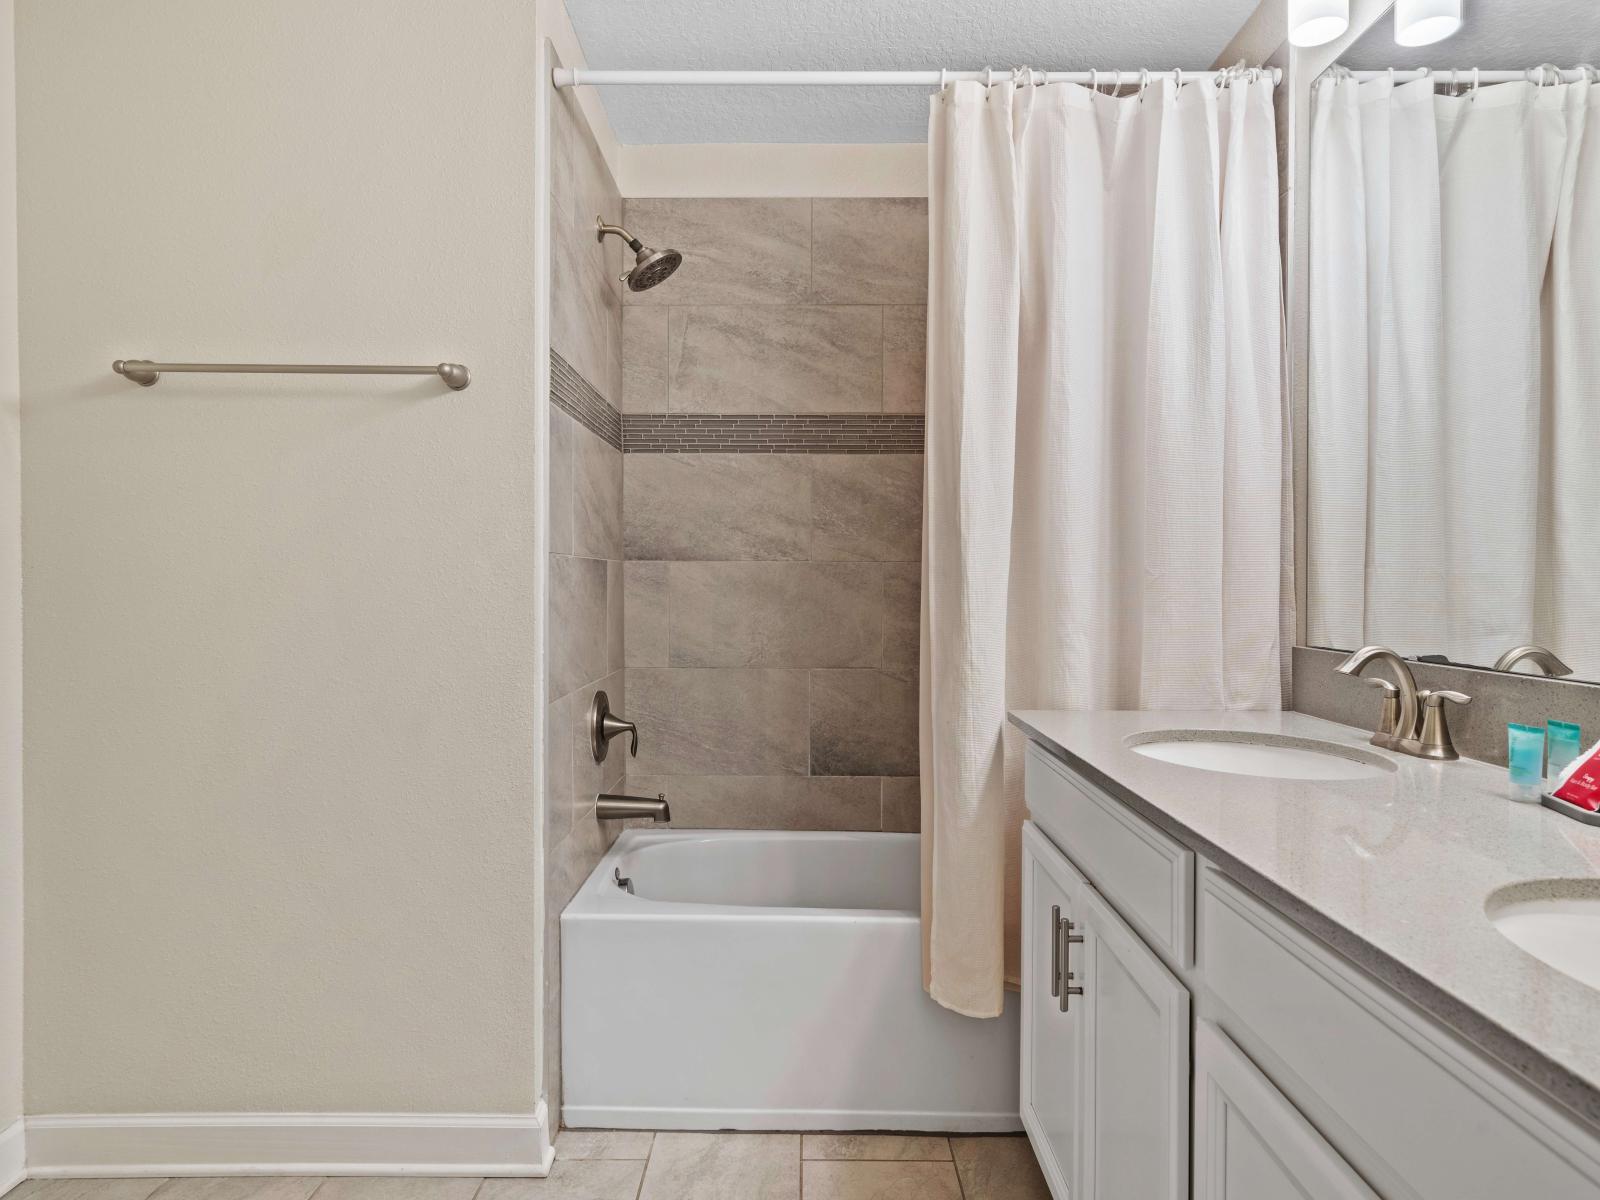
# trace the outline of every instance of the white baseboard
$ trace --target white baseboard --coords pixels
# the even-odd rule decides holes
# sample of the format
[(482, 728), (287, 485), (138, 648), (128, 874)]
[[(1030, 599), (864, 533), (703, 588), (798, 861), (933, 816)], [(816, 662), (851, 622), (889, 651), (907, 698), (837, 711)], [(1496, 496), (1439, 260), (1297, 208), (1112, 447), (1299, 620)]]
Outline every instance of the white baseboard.
[(4, 1194), (26, 1178), (25, 1123), (21, 1117), (0, 1131), (0, 1195)]
[(133, 1114), (29, 1116), (26, 1121), (28, 1177), (258, 1175), (380, 1175), (541, 1177), (547, 1174), (554, 1156), (544, 1103), (531, 1115), (445, 1114)]
[(562, 1121), (568, 1128), (679, 1130), (816, 1131), (876, 1130), (930, 1133), (1015, 1133), (1024, 1128), (1018, 1113), (850, 1110), (656, 1108), (635, 1108), (612, 1106), (563, 1105)]

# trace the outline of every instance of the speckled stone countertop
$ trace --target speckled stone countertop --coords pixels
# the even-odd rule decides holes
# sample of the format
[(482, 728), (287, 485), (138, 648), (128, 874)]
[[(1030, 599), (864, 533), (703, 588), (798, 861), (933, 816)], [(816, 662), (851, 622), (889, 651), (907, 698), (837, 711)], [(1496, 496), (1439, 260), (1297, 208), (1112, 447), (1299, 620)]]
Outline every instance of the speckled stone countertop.
[[(1506, 771), (1470, 760), (1435, 764), (1370, 747), (1369, 733), (1299, 713), (1018, 711), (1009, 719), (1033, 740), (1203, 856), (1278, 910), (1594, 1125), (1600, 1128), (1600, 993), (1515, 947), (1492, 926), (1484, 908), (1490, 894), (1508, 885), (1544, 879), (1600, 880), (1600, 831), (1541, 807), (1508, 800)], [(1381, 777), (1339, 782), (1284, 780), (1214, 772), (1159, 761), (1134, 752), (1126, 740), (1151, 731), (1184, 729), (1264, 732), (1326, 741), (1388, 757), (1398, 769)]]

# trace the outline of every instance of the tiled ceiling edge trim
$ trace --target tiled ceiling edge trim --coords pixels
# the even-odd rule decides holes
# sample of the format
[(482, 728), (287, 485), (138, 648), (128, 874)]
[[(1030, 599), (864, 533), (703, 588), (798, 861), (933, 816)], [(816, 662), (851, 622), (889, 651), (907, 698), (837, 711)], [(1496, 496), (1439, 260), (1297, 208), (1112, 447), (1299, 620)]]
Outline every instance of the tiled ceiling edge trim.
[(622, 417), (624, 453), (919, 453), (923, 450), (924, 418), (922, 414), (675, 414), (627, 414)]

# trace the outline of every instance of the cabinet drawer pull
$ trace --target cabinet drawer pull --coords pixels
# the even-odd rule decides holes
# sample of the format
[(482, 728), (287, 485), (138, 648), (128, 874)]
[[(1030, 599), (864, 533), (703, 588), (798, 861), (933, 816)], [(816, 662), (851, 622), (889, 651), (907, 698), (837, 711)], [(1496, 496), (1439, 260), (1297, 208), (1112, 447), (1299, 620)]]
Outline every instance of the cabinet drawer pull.
[(1061, 919), (1056, 928), (1056, 940), (1060, 950), (1058, 956), (1061, 966), (1060, 1011), (1064, 1013), (1069, 1012), (1069, 1000), (1071, 996), (1083, 996), (1082, 986), (1070, 986), (1075, 977), (1070, 967), (1070, 947), (1074, 944), (1081, 944), (1084, 940), (1083, 936), (1073, 933), (1075, 925), (1070, 919)]

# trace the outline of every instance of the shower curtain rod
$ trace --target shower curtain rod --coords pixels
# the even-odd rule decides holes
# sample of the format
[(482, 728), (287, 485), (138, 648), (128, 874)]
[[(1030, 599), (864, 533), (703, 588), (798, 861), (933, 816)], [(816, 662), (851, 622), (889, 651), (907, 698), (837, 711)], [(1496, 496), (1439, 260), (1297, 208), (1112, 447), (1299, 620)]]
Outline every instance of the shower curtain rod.
[[(564, 88), (587, 85), (787, 86), (915, 86), (938, 87), (954, 81), (1000, 82), (1012, 76), (1010, 69), (970, 71), (942, 70), (897, 71), (802, 71), (600, 70), (584, 68), (555, 68), (552, 73), (555, 87)], [(1186, 80), (1211, 79), (1226, 75), (1227, 71), (1117, 70), (1034, 72), (1034, 82), (1123, 85), (1179, 74)], [(1283, 75), (1278, 68), (1261, 68), (1270, 73), (1275, 86)]]
[(1553, 83), (1552, 74), (1559, 75), (1560, 82), (1576, 82), (1593, 73), (1593, 68), (1557, 69), (1548, 65), (1526, 69), (1422, 68), (1398, 70), (1353, 70), (1348, 74), (1361, 83), (1392, 77), (1396, 83), (1419, 80), (1430, 76), (1450, 84), (1469, 85), (1474, 83), (1489, 84), (1523, 81)]

